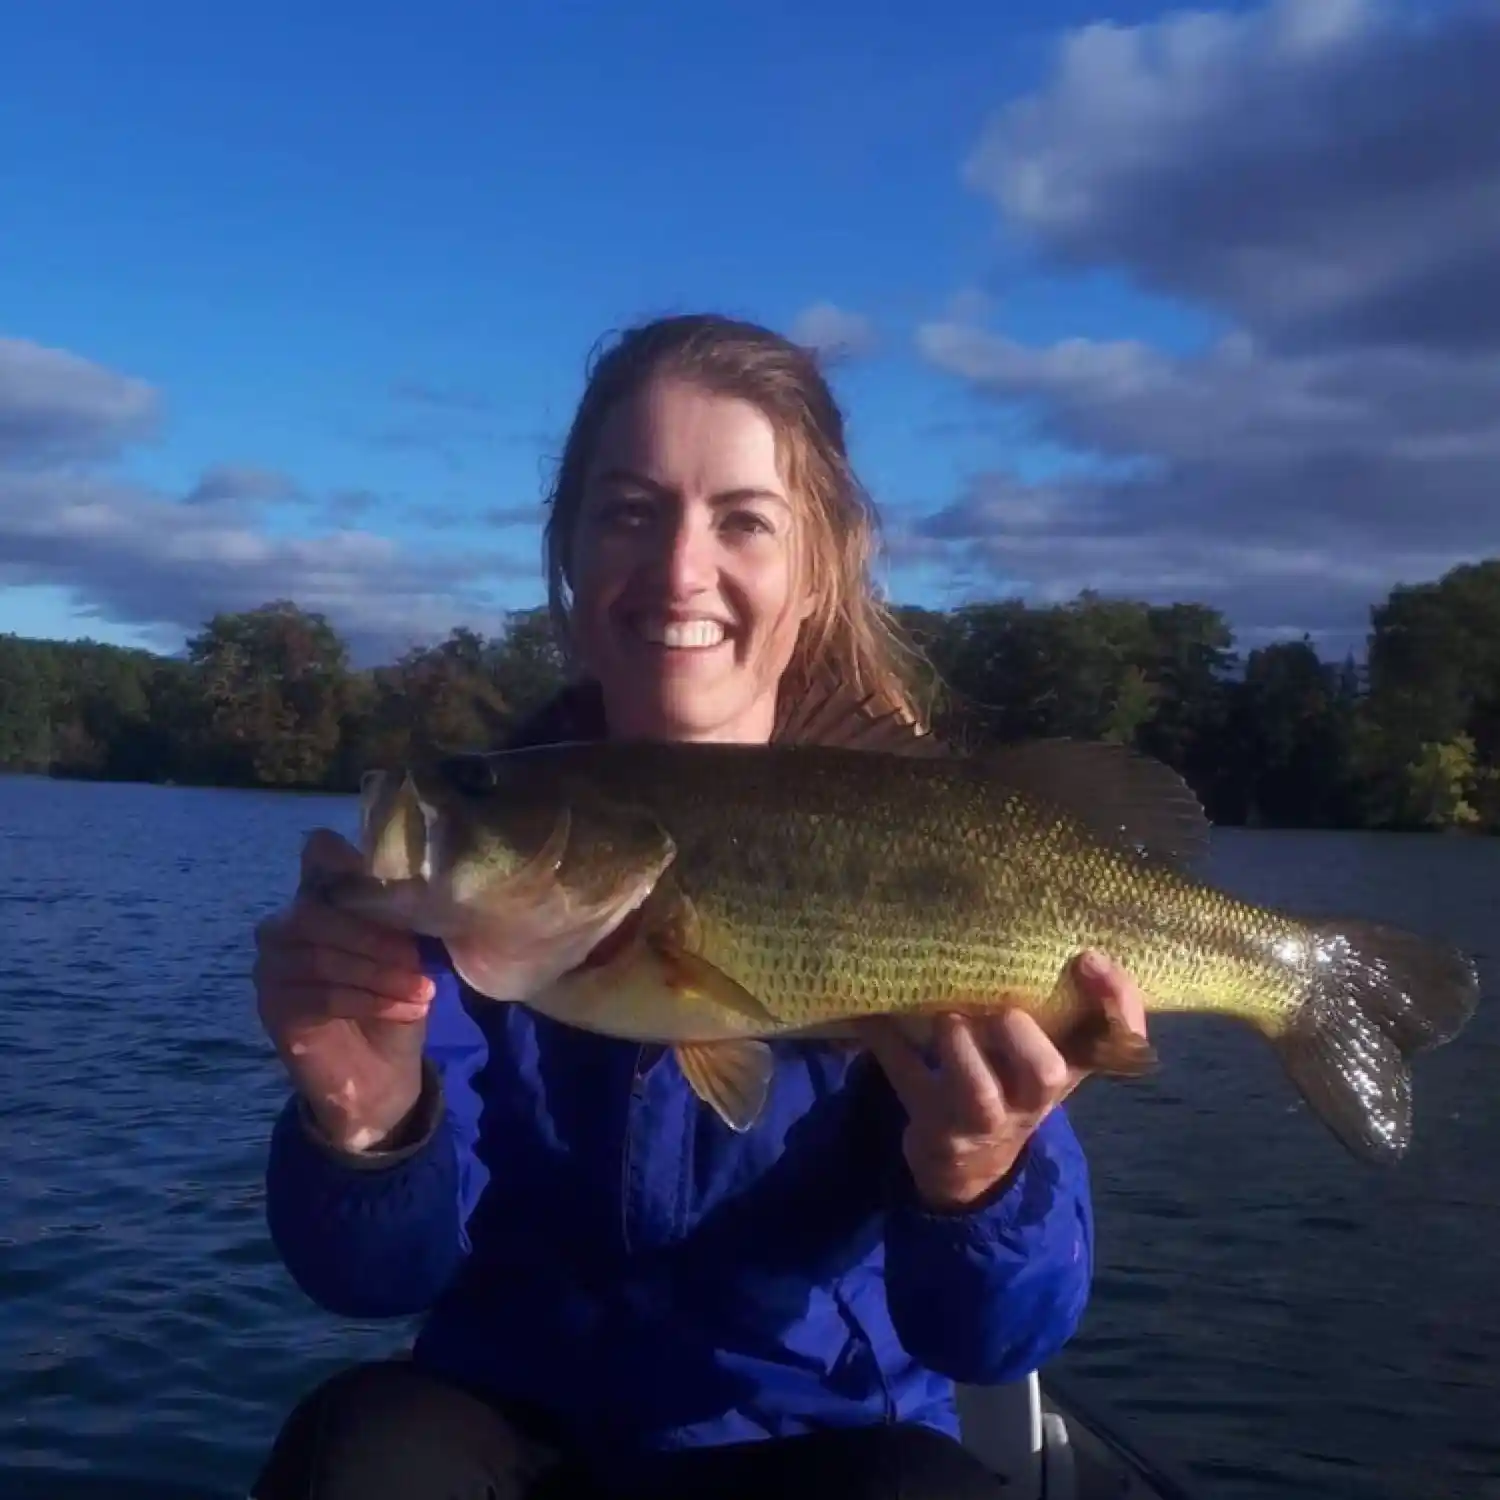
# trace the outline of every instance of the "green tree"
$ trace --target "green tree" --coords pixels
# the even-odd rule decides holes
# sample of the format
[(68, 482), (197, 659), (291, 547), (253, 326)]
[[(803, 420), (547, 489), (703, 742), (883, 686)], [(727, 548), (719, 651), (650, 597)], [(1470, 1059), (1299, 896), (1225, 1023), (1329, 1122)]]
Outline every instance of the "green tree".
[[(1308, 639), (1260, 646), (1240, 665), (1230, 627), (1217, 611), (1189, 601), (1163, 607), (1090, 593), (1044, 608), (998, 599), (947, 611), (907, 607), (896, 610), (939, 730), (960, 744), (1059, 735), (1131, 743), (1181, 769), (1219, 822), (1500, 831), (1500, 559), (1456, 569), (1433, 583), (1397, 587), (1372, 609), (1368, 664), (1323, 662)], [(496, 745), (565, 680), (565, 659), (545, 608), (512, 612), (493, 639), (465, 627), (383, 665), (357, 670), (328, 619), (282, 600), (210, 619), (179, 658), (103, 645), (0, 637), (0, 769), (60, 775), (352, 789), (363, 770), (433, 753)]]
[(329, 784), (337, 760), (345, 707), (349, 694), (347, 649), (325, 617), (282, 600), (242, 613), (217, 615), (188, 644), (188, 657), (197, 675), (199, 710), (192, 730), (203, 765), (214, 770), (215, 779), (272, 786), (311, 787)]

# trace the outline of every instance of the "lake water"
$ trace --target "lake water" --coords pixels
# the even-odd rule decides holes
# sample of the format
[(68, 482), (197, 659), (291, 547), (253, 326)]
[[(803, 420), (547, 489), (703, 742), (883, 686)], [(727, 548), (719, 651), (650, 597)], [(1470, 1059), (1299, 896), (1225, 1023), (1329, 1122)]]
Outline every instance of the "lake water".
[[(320, 822), (353, 832), (350, 799), (0, 779), (0, 1492), (13, 1500), (240, 1496), (288, 1404), (338, 1363), (383, 1352), (410, 1335), (406, 1326), (348, 1325), (303, 1300), (272, 1256), (263, 1222), (261, 1175), (269, 1126), (284, 1094), (279, 1068), (256, 1024), (249, 978), (252, 924), (292, 887), (301, 833)], [(1126, 1417), (1133, 1432), (1203, 1480), (1205, 1496), (1333, 1495), (1351, 1497), (1500, 1496), (1500, 1005), (1487, 1004), (1459, 1042), (1419, 1061), (1417, 1146), (1401, 1168), (1383, 1173), (1354, 1163), (1301, 1107), (1266, 1047), (1229, 1027), (1183, 1017), (1155, 1027), (1165, 1068), (1143, 1084), (1095, 1083), (1071, 1107), (1093, 1163), (1099, 1230), (1098, 1284), (1083, 1331), (1059, 1364)], [(1491, 997), (1500, 992), (1500, 840), (1216, 831), (1211, 877), (1252, 898), (1401, 922), (1475, 950)]]

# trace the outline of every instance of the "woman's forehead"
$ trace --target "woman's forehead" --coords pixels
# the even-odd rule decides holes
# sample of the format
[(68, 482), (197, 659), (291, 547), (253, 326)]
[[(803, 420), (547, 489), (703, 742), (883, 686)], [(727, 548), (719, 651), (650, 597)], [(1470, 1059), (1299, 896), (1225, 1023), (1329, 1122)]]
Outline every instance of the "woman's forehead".
[(756, 404), (681, 381), (658, 380), (622, 399), (604, 419), (589, 467), (590, 479), (637, 480), (682, 496), (708, 497), (735, 492), (759, 491), (784, 497), (788, 494), (783, 448), (773, 421)]

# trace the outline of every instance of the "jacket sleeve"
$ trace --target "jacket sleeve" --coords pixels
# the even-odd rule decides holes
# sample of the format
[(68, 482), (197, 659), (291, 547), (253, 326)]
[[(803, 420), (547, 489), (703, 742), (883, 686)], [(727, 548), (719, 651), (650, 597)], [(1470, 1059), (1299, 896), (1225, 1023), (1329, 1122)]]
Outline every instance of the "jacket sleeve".
[(458, 983), (440, 946), (422, 939), (423, 969), (436, 986), (423, 1058), (424, 1089), (413, 1122), (413, 1139), (397, 1151), (357, 1154), (341, 1152), (322, 1137), (298, 1096), (287, 1101), (273, 1125), (266, 1174), (266, 1215), (271, 1238), (295, 1283), (315, 1302), (337, 1315), (359, 1318), (409, 1317), (427, 1309), (469, 1253), (468, 1220), (488, 1178), (475, 1149), (481, 1109), (473, 1081), (489, 1055), (484, 1034), (462, 1006)]
[(1083, 1152), (1062, 1107), (1047, 1115), (1028, 1143), (1019, 1170), (999, 1196), (970, 1211), (953, 1214), (927, 1211), (918, 1198), (903, 1159), (897, 1202), (888, 1219), (886, 1242), (887, 1299), (894, 1327), (909, 1355), (929, 1368), (962, 1384), (999, 1384), (1025, 1376), (1054, 1356), (1075, 1333), (1088, 1299), (1093, 1274), (1094, 1228), (1087, 1166)]

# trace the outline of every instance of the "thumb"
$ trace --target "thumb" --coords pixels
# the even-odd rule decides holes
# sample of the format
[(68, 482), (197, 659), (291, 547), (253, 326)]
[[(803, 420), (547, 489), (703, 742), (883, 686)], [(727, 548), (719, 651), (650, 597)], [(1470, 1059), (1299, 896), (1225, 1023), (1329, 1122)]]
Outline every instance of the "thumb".
[(301, 857), (301, 883), (304, 888), (316, 884), (318, 877), (333, 874), (359, 873), (363, 864), (359, 851), (346, 839), (331, 829), (319, 828), (311, 831), (304, 842)]

